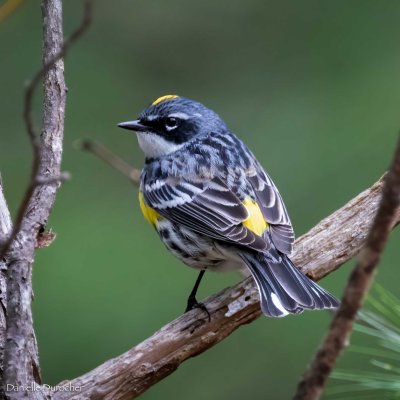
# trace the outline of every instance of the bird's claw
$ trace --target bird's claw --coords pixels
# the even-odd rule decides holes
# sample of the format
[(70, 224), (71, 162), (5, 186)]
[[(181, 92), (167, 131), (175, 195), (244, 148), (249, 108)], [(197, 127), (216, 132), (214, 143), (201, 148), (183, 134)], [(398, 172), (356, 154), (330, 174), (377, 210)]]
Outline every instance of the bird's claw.
[(187, 306), (185, 312), (187, 312), (194, 309), (200, 309), (204, 311), (207, 314), (209, 322), (211, 321), (211, 315), (206, 306), (202, 303), (197, 301), (196, 298), (192, 298), (190, 296), (187, 302)]

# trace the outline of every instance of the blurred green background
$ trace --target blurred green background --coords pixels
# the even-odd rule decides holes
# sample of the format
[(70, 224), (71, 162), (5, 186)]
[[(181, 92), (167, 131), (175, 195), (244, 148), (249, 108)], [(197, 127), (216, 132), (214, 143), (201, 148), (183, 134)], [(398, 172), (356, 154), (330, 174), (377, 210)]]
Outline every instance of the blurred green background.
[[(400, 124), (400, 1), (353, 0), (339, 1), (194, 0), (113, 1), (97, 0), (91, 31), (69, 52), (66, 62), (68, 94), (63, 170), (71, 172), (73, 179), (62, 186), (49, 225), (57, 234), (57, 240), (47, 249), (39, 250), (34, 267), (34, 316), (44, 379), (51, 384), (74, 377), (137, 344), (183, 311), (186, 299), (197, 274), (174, 259), (165, 249), (139, 212), (136, 189), (126, 179), (90, 155), (74, 149), (74, 140), (86, 137), (100, 141), (138, 167), (144, 161), (133, 134), (116, 128), (116, 123), (134, 118), (142, 108), (161, 94), (176, 93), (198, 100), (219, 112), (234, 132), (244, 139), (276, 181), (285, 200), (298, 236), (378, 179), (390, 162)], [(278, 320), (263, 318), (241, 329), (210, 351), (183, 364), (178, 371), (145, 393), (143, 399), (262, 399), (289, 399), (302, 372), (326, 330), (331, 315), (318, 312)], [(41, 64), (41, 18), (39, 1), (26, 1), (0, 25), (0, 133), (0, 168), (10, 208), (15, 213), (30, 172), (31, 153), (21, 117), (24, 83)], [(394, 294), (399, 294), (398, 269), (400, 230), (391, 236), (377, 279)], [(200, 289), (202, 298), (240, 280), (240, 275), (209, 274)], [(322, 281), (323, 286), (340, 296), (353, 261)], [(77, 25), (81, 17), (81, 1), (65, 1), (65, 35)], [(358, 366), (349, 354), (339, 364)], [(37, 95), (35, 113), (40, 123), (40, 99)]]

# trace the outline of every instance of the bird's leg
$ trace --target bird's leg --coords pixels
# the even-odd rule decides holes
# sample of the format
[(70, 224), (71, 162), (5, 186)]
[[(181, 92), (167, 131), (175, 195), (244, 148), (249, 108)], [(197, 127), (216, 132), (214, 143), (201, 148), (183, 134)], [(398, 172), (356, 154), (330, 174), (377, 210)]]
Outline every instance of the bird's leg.
[(201, 309), (207, 313), (209, 321), (211, 320), (211, 317), (209, 312), (204, 304), (197, 301), (196, 296), (197, 291), (199, 287), (201, 281), (204, 275), (205, 271), (206, 270), (201, 270), (197, 278), (194, 286), (188, 298), (187, 302), (187, 306), (185, 312), (187, 312), (195, 308), (197, 308)]
[(198, 289), (205, 272), (205, 270), (201, 270), (197, 278), (194, 286), (188, 298), (187, 302), (187, 306), (185, 312), (192, 310), (194, 308), (199, 308), (199, 303), (196, 298), (197, 291)]

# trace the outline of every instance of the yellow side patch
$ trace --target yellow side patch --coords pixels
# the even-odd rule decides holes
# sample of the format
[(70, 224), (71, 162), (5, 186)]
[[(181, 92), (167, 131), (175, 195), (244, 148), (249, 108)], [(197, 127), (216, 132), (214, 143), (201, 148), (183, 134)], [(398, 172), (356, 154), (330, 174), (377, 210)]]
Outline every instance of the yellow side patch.
[(166, 100), (170, 100), (179, 97), (176, 95), (165, 95), (163, 96), (162, 96), (156, 99), (152, 104), (153, 105), (155, 105), (161, 102)]
[(139, 192), (139, 202), (141, 210), (145, 218), (148, 222), (154, 226), (155, 226), (156, 223), (161, 217), (159, 213), (147, 205), (145, 202), (142, 192)]
[(249, 215), (247, 219), (243, 221), (243, 225), (256, 234), (260, 236), (263, 234), (268, 227), (268, 223), (266, 222), (264, 217), (259, 206), (255, 201), (250, 198), (246, 198), (243, 203)]

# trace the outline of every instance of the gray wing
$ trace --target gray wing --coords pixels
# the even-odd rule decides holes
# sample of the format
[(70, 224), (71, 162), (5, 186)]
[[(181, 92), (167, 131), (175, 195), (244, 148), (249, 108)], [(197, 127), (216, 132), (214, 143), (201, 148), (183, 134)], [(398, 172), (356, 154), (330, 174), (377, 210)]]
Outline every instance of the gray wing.
[(277, 249), (286, 254), (291, 253), (295, 237), (293, 229), (285, 206), (278, 190), (272, 180), (264, 170), (258, 161), (254, 158), (253, 168), (250, 169), (247, 174), (247, 179), (253, 188), (259, 205), (264, 216), (270, 227), (270, 232), (273, 243)]
[(263, 238), (245, 227), (242, 222), (249, 217), (246, 209), (238, 197), (218, 178), (207, 181), (179, 181), (169, 178), (142, 185), (142, 189), (145, 201), (152, 208), (156, 210), (159, 214), (173, 222), (181, 224), (197, 232), (214, 239), (251, 248), (258, 251), (266, 251), (270, 245), (267, 238)]

